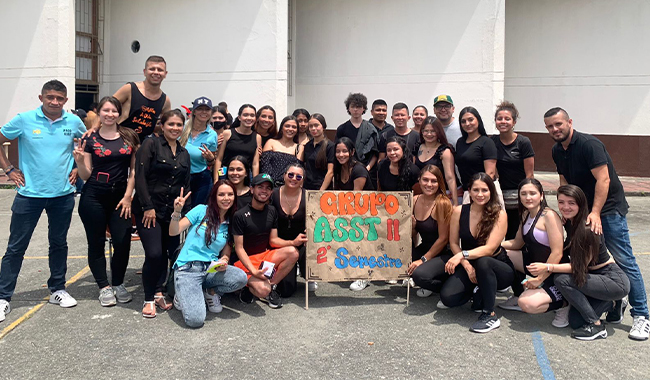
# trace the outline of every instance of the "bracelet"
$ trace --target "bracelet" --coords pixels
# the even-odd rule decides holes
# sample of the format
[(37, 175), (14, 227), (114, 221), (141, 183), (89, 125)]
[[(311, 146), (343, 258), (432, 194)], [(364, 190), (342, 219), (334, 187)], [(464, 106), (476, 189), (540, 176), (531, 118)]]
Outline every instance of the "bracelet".
[(171, 220), (174, 221), (180, 221), (181, 217), (181, 213), (180, 212), (174, 211), (171, 215)]
[(13, 165), (9, 165), (8, 167), (3, 170), (5, 174), (6, 175), (7, 175), (16, 169), (15, 168)]
[(554, 272), (554, 264), (551, 264), (551, 272)]
[(551, 271), (550, 264), (547, 264), (547, 272), (550, 273), (551, 273)]

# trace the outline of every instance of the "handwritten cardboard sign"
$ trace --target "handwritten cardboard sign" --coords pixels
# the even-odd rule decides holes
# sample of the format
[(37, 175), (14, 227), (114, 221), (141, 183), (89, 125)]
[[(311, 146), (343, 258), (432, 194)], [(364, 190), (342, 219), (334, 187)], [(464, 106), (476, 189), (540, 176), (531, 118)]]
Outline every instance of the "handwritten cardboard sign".
[(306, 255), (307, 273), (307, 280), (324, 282), (351, 281), (360, 279), (381, 280), (391, 280), (407, 278), (407, 269), (411, 259), (411, 214), (412, 194), (408, 192), (338, 191), (307, 191), (306, 214), (306, 226), (308, 238)]

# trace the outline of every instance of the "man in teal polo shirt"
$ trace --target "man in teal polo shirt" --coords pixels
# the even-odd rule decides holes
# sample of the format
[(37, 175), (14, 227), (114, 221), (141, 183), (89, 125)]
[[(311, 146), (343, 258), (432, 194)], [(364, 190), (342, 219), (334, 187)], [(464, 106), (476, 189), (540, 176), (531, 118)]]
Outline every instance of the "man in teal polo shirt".
[(43, 211), (47, 212), (49, 228), (48, 232), (50, 277), (47, 282), (51, 294), (49, 302), (64, 307), (73, 307), (78, 302), (65, 291), (65, 280), (68, 250), (67, 235), (74, 206), (74, 183), (77, 175), (73, 170), (73, 157), (74, 139), (82, 136), (86, 129), (81, 120), (77, 116), (64, 112), (63, 107), (67, 101), (67, 90), (64, 84), (56, 79), (45, 83), (39, 96), (42, 106), (34, 110), (19, 114), (0, 129), (0, 144), (18, 138), (19, 162), (20, 170), (12, 165), (0, 149), (0, 164), (6, 174), (18, 186), (18, 193), (14, 199), (8, 245), (0, 269), (0, 323), (10, 311), (9, 303), (13, 294), (24, 256), (33, 232)]

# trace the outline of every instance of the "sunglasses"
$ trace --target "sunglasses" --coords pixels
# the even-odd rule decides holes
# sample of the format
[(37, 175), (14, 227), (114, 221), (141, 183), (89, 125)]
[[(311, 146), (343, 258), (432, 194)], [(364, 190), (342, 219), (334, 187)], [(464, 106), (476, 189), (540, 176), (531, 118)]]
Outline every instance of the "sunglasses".
[(289, 179), (294, 179), (294, 176), (296, 180), (301, 181), (303, 178), (303, 176), (299, 174), (294, 174), (296, 173), (288, 172), (287, 175)]

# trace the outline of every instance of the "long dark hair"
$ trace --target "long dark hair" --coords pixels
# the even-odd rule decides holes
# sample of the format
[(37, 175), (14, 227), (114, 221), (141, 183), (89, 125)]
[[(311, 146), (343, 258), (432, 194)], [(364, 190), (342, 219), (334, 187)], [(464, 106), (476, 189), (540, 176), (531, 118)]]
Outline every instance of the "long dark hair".
[(274, 120), (273, 119), (273, 124), (268, 130), (268, 135), (272, 138), (276, 136), (278, 128), (277, 121), (277, 117), (275, 109), (269, 105), (264, 105), (257, 111), (255, 124), (253, 129), (259, 134), (260, 134), (259, 126), (259, 122), (262, 111), (266, 110), (270, 110), (272, 112)]
[[(206, 224), (205, 239), (206, 248), (210, 246), (212, 242), (216, 239), (220, 224), (226, 220), (230, 219), (236, 210), (237, 206), (237, 192), (234, 185), (228, 179), (221, 179), (213, 186), (208, 198), (206, 211), (205, 215), (195, 230), (197, 234), (200, 226), (204, 223)], [(225, 220), (221, 220), (220, 213), (220, 208), (216, 199), (219, 187), (223, 185), (226, 185), (232, 188), (234, 195), (233, 205), (226, 211)]]
[[(350, 139), (346, 137), (340, 137), (335, 143), (335, 149), (340, 144), (345, 145), (349, 153), (348, 169), (352, 170), (357, 163), (355, 152), (355, 146), (354, 142)], [(336, 189), (337, 185), (341, 183), (341, 174), (343, 167), (336, 158), (334, 161), (334, 188)]]
[(412, 186), (410, 184), (410, 179), (414, 175), (411, 172), (411, 165), (409, 165), (410, 161), (408, 159), (411, 155), (410, 151), (407, 145), (405, 140), (400, 136), (394, 135), (387, 139), (386, 146), (390, 143), (396, 142), (401, 148), (403, 152), (403, 155), (398, 162), (398, 172), (397, 191), (410, 191)]
[(420, 130), (420, 139), (421, 145), (425, 145), (425, 142), (423, 132), (424, 128), (428, 125), (432, 126), (436, 134), (437, 141), (443, 146), (451, 147), (452, 154), (455, 154), (452, 144), (451, 146), (448, 141), (442, 124), (438, 118), (431, 116), (425, 117), (425, 119)]
[(287, 115), (289, 116), (284, 117), (280, 124), (279, 129), (274, 137), (274, 139), (280, 140), (283, 138), (284, 132), (284, 127), (287, 121), (293, 120), (296, 123), (297, 131), (295, 135), (294, 134), (293, 142), (297, 144), (298, 143), (299, 129), (299, 128), (296, 117), (292, 115)]
[(459, 123), (461, 123), (461, 133), (465, 141), (468, 137), (468, 133), (462, 128), (462, 118), (466, 113), (470, 113), (477, 118), (478, 122), (478, 130), (479, 134), (483, 136), (487, 136), (483, 121), (477, 109), (473, 107), (469, 106), (462, 109), (459, 114)]
[(436, 210), (436, 218), (439, 223), (443, 222), (448, 225), (453, 211), (453, 207), (449, 198), (446, 194), (446, 187), (443, 174), (437, 166), (430, 164), (428, 164), (420, 170), (419, 180), (422, 178), (423, 174), (427, 172), (432, 174), (436, 177), (438, 184), (438, 189), (434, 195), (434, 198)]
[[(536, 189), (540, 192), (541, 196), (540, 207), (538, 214), (541, 214), (548, 206), (542, 185), (537, 179), (533, 178), (526, 178), (520, 182), (518, 186), (518, 198), (518, 209), (520, 221), (520, 224), (524, 225), (525, 221), (524, 215), (527, 211), (526, 207), (522, 204), (520, 193), (523, 186), (530, 184), (536, 187)], [(526, 215), (527, 218), (530, 215)]]
[(327, 146), (330, 141), (324, 131), (327, 129), (327, 124), (325, 119), (323, 115), (319, 113), (314, 113), (309, 120), (314, 119), (318, 121), (322, 126), (324, 139), (319, 143), (320, 149), (316, 157), (315, 164), (316, 168), (320, 170), (327, 170), (328, 163), (327, 158)]
[(576, 285), (581, 286), (586, 282), (586, 278), (589, 266), (595, 265), (598, 257), (601, 242), (598, 236), (590, 230), (590, 226), (586, 226), (586, 220), (589, 213), (588, 205), (586, 197), (583, 191), (578, 187), (574, 185), (563, 185), (558, 188), (557, 193), (558, 197), (561, 194), (574, 199), (579, 208), (578, 212), (572, 220), (567, 222), (567, 239), (568, 243), (565, 248), (570, 250), (570, 261), (573, 275)]
[(235, 161), (239, 161), (244, 167), (246, 171), (246, 175), (244, 177), (244, 185), (249, 187), (250, 183), (250, 179), (251, 167), (247, 158), (241, 155), (238, 155), (233, 157), (227, 167), (229, 167), (231, 162)]
[[(136, 132), (129, 128), (122, 127), (118, 125), (117, 128), (118, 133), (123, 140), (127, 145), (133, 149), (137, 149), (140, 144), (139, 138)], [(116, 98), (112, 96), (104, 96), (100, 101), (97, 106), (97, 114), (105, 104), (109, 103), (115, 107), (116, 107), (119, 116), (122, 114), (122, 106), (120, 101)]]
[[(492, 231), (498, 220), (500, 212), (502, 209), (498, 199), (496, 188), (492, 179), (490, 176), (483, 172), (479, 172), (472, 176), (467, 189), (471, 191), (472, 186), (475, 181), (485, 182), (490, 192), (490, 198), (486, 205), (484, 206), (482, 215), (477, 227), (477, 235), (476, 239), (479, 245), (484, 245)], [(474, 202), (473, 201), (470, 196), (470, 202)]]

